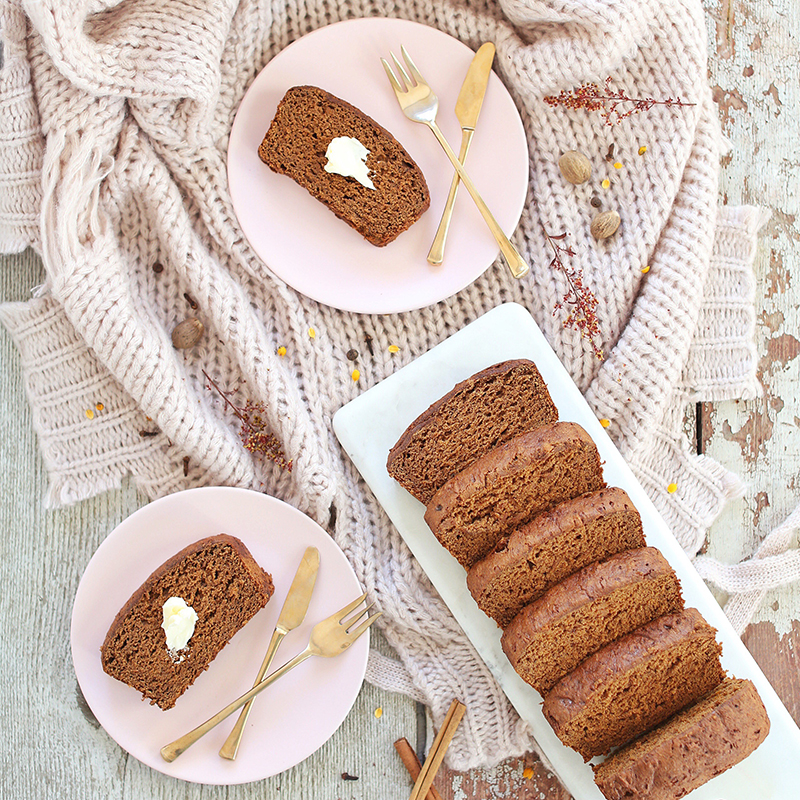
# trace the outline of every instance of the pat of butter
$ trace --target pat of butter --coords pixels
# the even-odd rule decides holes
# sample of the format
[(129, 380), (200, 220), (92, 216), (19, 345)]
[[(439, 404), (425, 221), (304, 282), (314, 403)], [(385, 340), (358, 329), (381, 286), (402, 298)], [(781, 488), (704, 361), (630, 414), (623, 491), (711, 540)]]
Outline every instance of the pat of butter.
[(369, 170), (366, 164), (366, 159), (370, 151), (357, 139), (350, 137), (336, 137), (329, 144), (326, 153), (327, 163), (324, 168), (327, 172), (353, 178), (366, 187), (374, 190), (375, 186), (368, 176)]
[(162, 627), (165, 631), (167, 648), (171, 651), (177, 651), (184, 648), (193, 634), (198, 617), (193, 608), (187, 605), (183, 599), (178, 597), (171, 597), (163, 604), (163, 618)]

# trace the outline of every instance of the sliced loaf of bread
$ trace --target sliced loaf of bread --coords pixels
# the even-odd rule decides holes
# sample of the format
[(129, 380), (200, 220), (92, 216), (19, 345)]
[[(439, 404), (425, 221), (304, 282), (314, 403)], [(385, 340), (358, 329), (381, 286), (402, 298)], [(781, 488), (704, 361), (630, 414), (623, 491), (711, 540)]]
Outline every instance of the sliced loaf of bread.
[(609, 487), (565, 501), (549, 511), (537, 515), (532, 520), (501, 539), (494, 550), (470, 568), (467, 578), (467, 585), (478, 606), (502, 627), (507, 626), (520, 610), (567, 576), (583, 567), (621, 551), (646, 546), (640, 516), (624, 489)]
[(504, 631), (502, 638), (503, 649), (518, 674), (543, 695), (588, 656), (618, 638), (667, 613), (679, 611), (683, 606), (680, 584), (672, 568), (656, 548), (646, 547), (617, 553), (606, 560), (591, 564), (563, 580), (521, 611)]
[(423, 504), (427, 504), (444, 483), (486, 452), (522, 432), (558, 419), (557, 410), (535, 364), (531, 360), (517, 359), (494, 364), (459, 383), (448, 393), (433, 404), (410, 424), (389, 452), (387, 467), (389, 474)]
[(692, 608), (660, 617), (606, 646), (589, 657), (557, 683), (544, 698), (543, 713), (561, 741), (581, 754), (585, 760), (608, 753), (612, 748), (626, 744), (712, 691), (725, 677), (719, 660), (721, 649), (715, 638), (716, 630), (707, 623), (696, 609)]
[(425, 520), (441, 544), (467, 569), (490, 552), (502, 536), (529, 520), (539, 512), (547, 510), (564, 501), (604, 487), (600, 457), (594, 442), (580, 425), (570, 422), (556, 422), (542, 425), (517, 436), (486, 453), (448, 481), (436, 493), (427, 506)]
[(714, 691), (649, 733), (613, 754), (600, 764), (593, 767), (596, 783), (607, 800), (630, 800), (635, 797), (650, 800), (677, 800), (738, 763), (751, 754), (765, 739), (770, 729), (769, 717), (755, 687), (748, 679), (727, 678)]

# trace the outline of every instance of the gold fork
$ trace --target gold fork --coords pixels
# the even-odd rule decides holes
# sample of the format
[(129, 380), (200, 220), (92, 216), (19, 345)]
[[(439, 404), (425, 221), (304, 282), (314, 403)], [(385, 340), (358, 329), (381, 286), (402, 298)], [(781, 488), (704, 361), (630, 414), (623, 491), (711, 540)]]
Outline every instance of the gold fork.
[(366, 593), (326, 619), (316, 624), (312, 630), (308, 646), (303, 651), (212, 717), (188, 733), (163, 747), (160, 752), (165, 761), (171, 762), (205, 734), (244, 705), (269, 685), (311, 656), (333, 657), (339, 655), (347, 649), (372, 625), (382, 612), (377, 612), (353, 627), (368, 612), (372, 605), (368, 605), (356, 614), (350, 616), (366, 597)]
[(453, 165), (460, 179), (472, 197), (497, 242), (513, 276), (519, 279), (529, 272), (529, 267), (505, 234), (478, 192), (459, 160), (437, 125), (438, 99), (409, 56), (405, 48), (401, 45), (401, 52), (408, 68), (408, 72), (392, 52), (391, 57), (404, 83), (402, 87), (386, 59), (381, 60), (402, 110), (407, 118), (413, 121), (427, 125), (432, 131)]

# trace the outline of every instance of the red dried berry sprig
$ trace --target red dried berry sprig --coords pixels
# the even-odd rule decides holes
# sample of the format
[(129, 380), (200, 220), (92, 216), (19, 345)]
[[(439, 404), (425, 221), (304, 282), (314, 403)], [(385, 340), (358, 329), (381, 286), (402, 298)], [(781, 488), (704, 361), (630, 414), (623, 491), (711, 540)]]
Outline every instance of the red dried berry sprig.
[(657, 105), (686, 107), (696, 105), (678, 98), (669, 97), (664, 99), (629, 97), (622, 89), (614, 90), (611, 86), (611, 78), (607, 77), (602, 87), (595, 83), (586, 83), (570, 90), (562, 90), (558, 96), (545, 96), (543, 101), (552, 107), (561, 106), (570, 109), (585, 109), (591, 111), (600, 111), (606, 125), (611, 126), (630, 116), (646, 111)]
[(288, 459), (282, 449), (281, 444), (275, 435), (270, 431), (265, 418), (267, 411), (265, 405), (248, 400), (243, 407), (238, 406), (230, 398), (230, 392), (224, 392), (212, 378), (203, 370), (203, 374), (212, 389), (219, 394), (241, 423), (239, 433), (242, 442), (245, 449), (254, 454), (260, 454), (271, 460), (286, 471), (291, 472), (293, 464), (292, 459)]
[(582, 337), (588, 340), (596, 357), (602, 360), (605, 356), (596, 341), (600, 334), (597, 312), (598, 300), (589, 288), (584, 284), (582, 272), (565, 264), (562, 257), (572, 257), (576, 255), (571, 246), (562, 244), (568, 235), (566, 232), (556, 235), (551, 235), (543, 228), (545, 237), (553, 251), (553, 258), (550, 263), (551, 268), (559, 270), (564, 276), (567, 282), (567, 290), (562, 299), (554, 305), (553, 316), (563, 309), (568, 311), (563, 323), (564, 328), (571, 327), (578, 331)]

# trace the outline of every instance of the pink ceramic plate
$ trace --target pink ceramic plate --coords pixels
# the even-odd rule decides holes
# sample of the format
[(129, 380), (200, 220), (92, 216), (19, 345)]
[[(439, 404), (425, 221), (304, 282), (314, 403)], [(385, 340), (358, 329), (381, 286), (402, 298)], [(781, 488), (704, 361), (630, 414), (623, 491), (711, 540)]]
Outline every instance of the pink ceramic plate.
[[(454, 111), (456, 99), (473, 54), (467, 46), (438, 30), (417, 23), (396, 19), (366, 18), (337, 23), (312, 32), (280, 52), (257, 77), (241, 103), (231, 131), (228, 155), (228, 177), (233, 204), (242, 229), (256, 252), (276, 275), (306, 296), (339, 309), (367, 313), (395, 313), (424, 307), (450, 296), (475, 280), (497, 257), (499, 249), (465, 190), (460, 190), (442, 267), (431, 267), (425, 259), (439, 221), (454, 170), (429, 129), (404, 118), (379, 60), (404, 46), (440, 98), (439, 125), (457, 153), (462, 135)], [(355, 105), (390, 131), (420, 165), (430, 188), (431, 207), (416, 224), (385, 248), (375, 248), (287, 177), (274, 173), (261, 162), (256, 152), (282, 96), (293, 85), (314, 84)], [(501, 81), (492, 73), (467, 164), (468, 172), (503, 229), (510, 234), (518, 223), (527, 194), (528, 154), (525, 134), (517, 109)]]
[[(349, 712), (363, 682), (369, 646), (369, 634), (362, 636), (347, 652), (333, 659), (311, 658), (292, 671), (256, 699), (236, 761), (223, 760), (217, 753), (235, 722), (235, 715), (215, 728), (171, 764), (161, 758), (159, 748), (196, 726), (251, 687), (293, 576), (307, 545), (315, 545), (320, 550), (320, 570), (305, 623), (285, 637), (273, 664), (274, 669), (305, 648), (313, 625), (362, 593), (354, 574), (340, 549), (322, 528), (298, 510), (270, 496), (238, 488), (210, 487), (175, 493), (145, 506), (120, 524), (99, 547), (87, 567), (76, 594), (71, 627), (72, 653), (77, 677), (86, 700), (102, 726), (118, 744), (142, 762), (163, 773), (191, 782), (210, 784), (238, 784), (262, 779), (287, 769), (308, 757), (330, 738)], [(155, 568), (192, 541), (225, 531), (242, 539), (260, 565), (272, 575), (275, 586), (274, 598), (233, 639), (169, 712), (143, 701), (140, 693), (103, 673), (99, 650), (116, 612)]]

